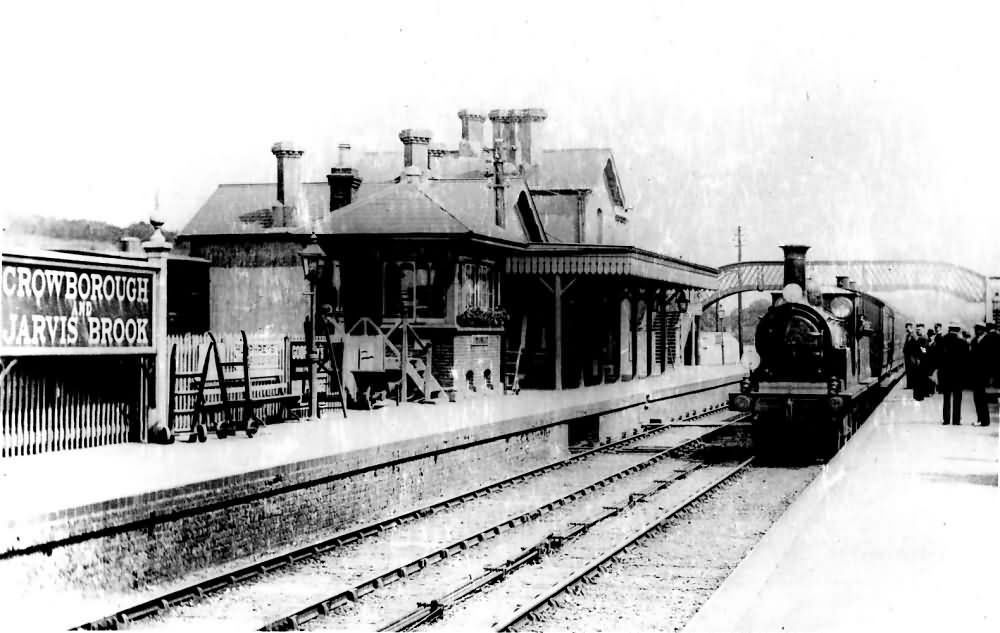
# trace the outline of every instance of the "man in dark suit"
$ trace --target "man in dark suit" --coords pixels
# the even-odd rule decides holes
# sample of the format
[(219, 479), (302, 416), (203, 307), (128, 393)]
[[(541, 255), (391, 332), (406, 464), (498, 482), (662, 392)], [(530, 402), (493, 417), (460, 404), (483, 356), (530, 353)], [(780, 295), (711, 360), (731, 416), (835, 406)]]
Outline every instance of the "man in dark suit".
[(991, 359), (987, 355), (989, 343), (986, 339), (986, 329), (985, 324), (977, 323), (974, 326), (974, 335), (970, 347), (970, 377), (978, 424), (983, 427), (989, 425), (989, 413), (985, 390), (990, 380), (990, 369)]
[(903, 351), (906, 379), (905, 389), (913, 389), (915, 384), (914, 372), (915, 368), (916, 345), (916, 337), (914, 331), (914, 324), (908, 321), (905, 325), (905, 334)]
[(961, 425), (961, 408), (962, 392), (969, 352), (968, 345), (960, 335), (961, 327), (956, 323), (950, 323), (947, 334), (939, 337), (935, 343), (934, 360), (938, 375), (939, 389), (943, 395), (943, 405), (942, 412), (944, 425)]
[(926, 396), (932, 395), (932, 392), (928, 392), (929, 373), (927, 353), (928, 341), (924, 334), (924, 323), (917, 323), (913, 344), (911, 344), (911, 355), (913, 366), (913, 395), (915, 400), (919, 401), (923, 400)]

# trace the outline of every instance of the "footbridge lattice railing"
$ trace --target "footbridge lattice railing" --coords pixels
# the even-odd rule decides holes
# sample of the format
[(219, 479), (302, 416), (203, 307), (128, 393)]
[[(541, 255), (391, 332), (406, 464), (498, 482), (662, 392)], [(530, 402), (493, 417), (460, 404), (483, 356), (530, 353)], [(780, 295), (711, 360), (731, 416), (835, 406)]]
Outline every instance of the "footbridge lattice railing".
[[(884, 260), (880, 261), (817, 260), (807, 262), (807, 275), (822, 285), (834, 285), (837, 276), (846, 275), (857, 284), (858, 289), (875, 294), (904, 290), (928, 290), (948, 293), (965, 301), (977, 303), (989, 302), (987, 277), (970, 269), (948, 263), (917, 260)], [(755, 291), (773, 291), (782, 289), (784, 264), (780, 261), (747, 261), (730, 264), (720, 267), (718, 290), (704, 297), (702, 307), (707, 307), (726, 297), (740, 292)]]

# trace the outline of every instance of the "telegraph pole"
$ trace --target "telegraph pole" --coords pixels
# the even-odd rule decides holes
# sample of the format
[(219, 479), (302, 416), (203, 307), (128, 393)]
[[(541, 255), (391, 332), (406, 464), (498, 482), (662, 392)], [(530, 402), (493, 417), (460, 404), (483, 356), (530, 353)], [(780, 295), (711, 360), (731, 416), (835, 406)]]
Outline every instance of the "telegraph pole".
[[(742, 360), (744, 349), (742, 319), (742, 289), (737, 295), (737, 315), (739, 356)], [(739, 224), (737, 228), (736, 241), (738, 256), (737, 262), (740, 263), (742, 260), (742, 247), (743, 243), (742, 226)], [(738, 284), (742, 288), (742, 275), (741, 268), (738, 267)]]

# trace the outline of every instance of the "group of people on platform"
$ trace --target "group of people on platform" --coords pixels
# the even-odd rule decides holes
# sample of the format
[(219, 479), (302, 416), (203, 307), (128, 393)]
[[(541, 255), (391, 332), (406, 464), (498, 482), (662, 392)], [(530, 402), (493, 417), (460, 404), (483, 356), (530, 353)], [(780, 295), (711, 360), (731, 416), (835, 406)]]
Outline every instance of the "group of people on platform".
[(914, 399), (920, 401), (934, 395), (935, 390), (943, 395), (942, 414), (944, 425), (960, 425), (962, 393), (965, 389), (972, 389), (978, 425), (986, 427), (990, 424), (987, 389), (991, 387), (1000, 387), (1000, 334), (993, 323), (976, 323), (972, 334), (962, 330), (960, 325), (953, 322), (944, 333), (941, 322), (925, 333), (924, 323), (905, 323), (906, 333), (903, 351), (906, 375), (906, 388), (913, 390)]

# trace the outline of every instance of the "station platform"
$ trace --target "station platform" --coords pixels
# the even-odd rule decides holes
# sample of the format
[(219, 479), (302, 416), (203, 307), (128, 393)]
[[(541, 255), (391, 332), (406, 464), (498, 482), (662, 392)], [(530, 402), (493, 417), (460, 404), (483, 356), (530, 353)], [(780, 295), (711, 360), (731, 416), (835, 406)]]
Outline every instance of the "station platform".
[[(730, 384), (744, 374), (740, 365), (677, 367), (661, 375), (632, 381), (560, 391), (523, 391), (518, 395), (473, 397), (454, 403), (389, 405), (373, 411), (349, 411), (346, 420), (340, 410), (326, 411), (321, 419), (270, 425), (251, 439), (240, 433), (220, 441), (212, 435), (205, 444), (178, 442), (171, 445), (124, 444), (0, 460), (0, 538), (25, 522), (42, 518), (57, 519), (59, 513), (83, 514), (118, 508), (116, 500), (127, 499), (130, 505), (157, 500), (161, 493), (200, 484), (225, 488), (241, 475), (343, 456), (343, 469), (364, 467), (457, 444), (479, 441), (561, 421), (635, 405), (645, 401)], [(10, 546), (6, 537), (0, 545)]]
[(729, 631), (1000, 631), (997, 573), (999, 560), (997, 542), (1000, 512), (998, 495), (998, 423), (977, 427), (970, 391), (965, 393), (961, 426), (942, 426), (940, 394), (919, 403), (899, 384), (858, 433), (807, 488), (687, 625), (686, 633)]

